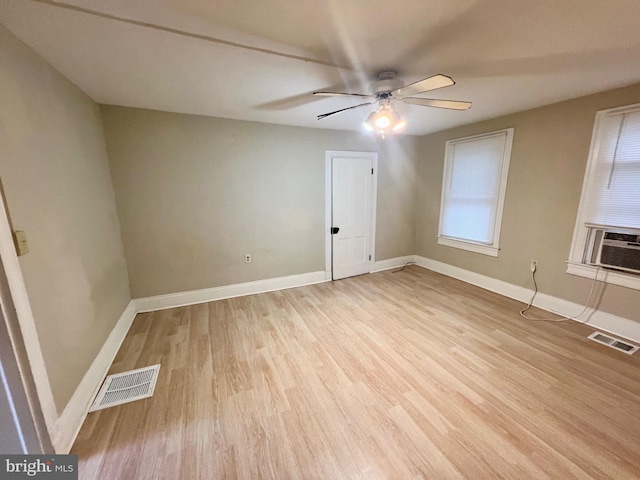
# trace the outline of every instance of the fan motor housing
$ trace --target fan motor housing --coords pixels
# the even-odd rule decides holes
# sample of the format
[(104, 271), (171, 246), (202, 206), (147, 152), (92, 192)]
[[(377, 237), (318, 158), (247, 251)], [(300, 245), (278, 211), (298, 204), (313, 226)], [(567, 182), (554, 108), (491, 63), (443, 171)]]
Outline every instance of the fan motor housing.
[(378, 96), (381, 94), (387, 93), (404, 86), (404, 83), (396, 78), (396, 72), (390, 71), (386, 71), (384, 72), (380, 72), (377, 76), (377, 80), (371, 84), (370, 88), (371, 94)]

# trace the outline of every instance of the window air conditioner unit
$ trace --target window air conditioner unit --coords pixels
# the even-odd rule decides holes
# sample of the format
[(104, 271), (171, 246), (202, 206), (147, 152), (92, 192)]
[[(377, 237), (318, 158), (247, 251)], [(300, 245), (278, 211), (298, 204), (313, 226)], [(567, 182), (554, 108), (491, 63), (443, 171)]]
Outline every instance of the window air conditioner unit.
[(637, 274), (640, 274), (640, 232), (631, 233), (609, 230), (597, 230), (595, 233), (595, 239), (592, 259), (592, 263), (599, 266), (621, 270)]

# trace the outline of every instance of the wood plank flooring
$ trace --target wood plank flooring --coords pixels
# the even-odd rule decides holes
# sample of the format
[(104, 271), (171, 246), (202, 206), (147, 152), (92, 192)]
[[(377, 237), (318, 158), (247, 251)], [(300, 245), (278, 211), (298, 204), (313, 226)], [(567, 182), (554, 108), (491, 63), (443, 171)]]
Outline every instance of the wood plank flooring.
[(89, 414), (71, 452), (79, 455), (80, 479), (503, 479), (640, 479), (640, 360), (585, 339), (592, 329), (574, 322), (556, 324), (526, 321), (519, 316), (520, 303), (450, 278), (414, 266), (397, 273), (385, 272), (317, 285), (138, 315), (109, 373), (114, 373), (159, 363), (163, 364), (153, 398)]

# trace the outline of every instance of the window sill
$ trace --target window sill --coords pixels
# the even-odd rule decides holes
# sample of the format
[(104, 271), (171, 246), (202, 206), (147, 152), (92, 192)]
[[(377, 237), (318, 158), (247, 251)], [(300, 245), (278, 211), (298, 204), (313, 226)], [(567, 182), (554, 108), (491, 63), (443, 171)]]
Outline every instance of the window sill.
[(437, 242), (438, 244), (460, 249), (495, 257), (498, 257), (499, 248), (493, 246), (483, 245), (445, 237), (438, 237)]
[[(598, 276), (597, 280), (610, 284), (617, 285), (636, 290), (640, 290), (640, 276), (632, 274), (627, 274), (620, 272), (609, 270), (601, 269), (597, 272)], [(568, 262), (566, 273), (592, 279), (595, 277), (598, 268), (594, 266), (577, 263)]]

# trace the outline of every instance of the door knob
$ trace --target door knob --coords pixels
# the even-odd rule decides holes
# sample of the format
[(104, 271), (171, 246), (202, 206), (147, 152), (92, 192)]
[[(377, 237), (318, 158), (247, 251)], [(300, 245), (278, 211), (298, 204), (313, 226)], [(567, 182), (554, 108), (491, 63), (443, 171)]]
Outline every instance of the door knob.
[(339, 227), (332, 227), (331, 230), (331, 234), (337, 234), (339, 231)]

